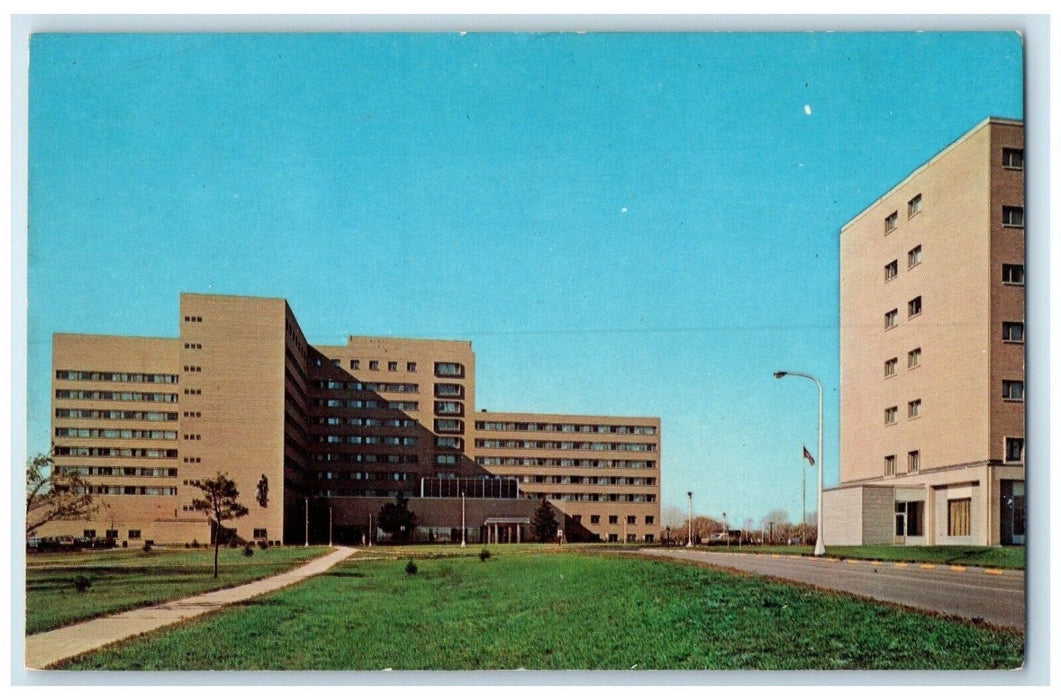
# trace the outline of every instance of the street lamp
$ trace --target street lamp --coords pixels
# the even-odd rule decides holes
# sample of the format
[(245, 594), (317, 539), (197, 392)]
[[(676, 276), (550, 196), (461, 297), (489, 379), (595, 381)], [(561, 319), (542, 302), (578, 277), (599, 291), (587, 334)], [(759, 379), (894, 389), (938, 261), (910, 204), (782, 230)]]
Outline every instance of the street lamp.
[(465, 494), (462, 490), (461, 494), (462, 512), (461, 543), (460, 547), (464, 548), (467, 546), (466, 541), (466, 528), (465, 505)]
[(688, 500), (688, 537), (686, 547), (693, 547), (692, 538), (692, 500), (693, 492), (687, 492)]
[(820, 556), (825, 554), (823, 535), (823, 463), (824, 459), (823, 450), (823, 390), (820, 381), (812, 375), (791, 371), (776, 371), (773, 376), (777, 379), (781, 379), (787, 376), (801, 377), (812, 381), (817, 385), (819, 402), (818, 413), (818, 497), (816, 541), (814, 551), (814, 556)]

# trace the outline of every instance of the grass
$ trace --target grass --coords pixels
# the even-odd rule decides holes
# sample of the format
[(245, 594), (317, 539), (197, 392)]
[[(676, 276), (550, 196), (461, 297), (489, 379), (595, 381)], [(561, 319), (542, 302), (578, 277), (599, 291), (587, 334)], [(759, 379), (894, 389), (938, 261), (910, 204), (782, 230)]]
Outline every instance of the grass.
[(141, 637), (62, 665), (66, 669), (151, 670), (274, 670), (695, 669), (1009, 669), (1022, 665), (1022, 635), (750, 576), (742, 576), (692, 565), (605, 554), (495, 551), (487, 562), (478, 561), (479, 547), (468, 548), (463, 556), (417, 560), (419, 574), (411, 576), (404, 571), (408, 556), (392, 560), (350, 560), (307, 582), (186, 624)]
[[(100, 616), (239, 584), (269, 576), (291, 568), (326, 552), (327, 548), (296, 548), (257, 549), (251, 558), (243, 557), (242, 549), (221, 549), (219, 563), (219, 578), (213, 579), (213, 549), (179, 550), (156, 549), (150, 552), (135, 550), (32, 555), (27, 557), (26, 612), (26, 634), (33, 634)], [(76, 592), (74, 581), (79, 575), (86, 577), (91, 585), (85, 592)]]
[[(968, 546), (831, 546), (826, 549), (826, 557), (842, 558), (958, 565), (1015, 569), (1023, 569), (1025, 565), (1025, 550), (1023, 546), (992, 547)], [(745, 546), (738, 550), (732, 546), (729, 551), (813, 555), (813, 546)], [(724, 551), (714, 546), (711, 551)]]

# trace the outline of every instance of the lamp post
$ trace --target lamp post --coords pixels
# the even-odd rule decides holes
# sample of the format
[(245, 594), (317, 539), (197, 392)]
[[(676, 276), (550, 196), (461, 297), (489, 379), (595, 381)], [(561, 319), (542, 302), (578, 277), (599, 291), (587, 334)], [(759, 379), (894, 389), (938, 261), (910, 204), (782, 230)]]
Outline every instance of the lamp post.
[(688, 537), (686, 547), (693, 547), (692, 538), (692, 500), (693, 492), (687, 492), (688, 502)]
[(722, 514), (723, 520), (723, 529), (727, 550), (729, 546), (729, 536), (727, 515), (724, 511)]
[(466, 541), (466, 522), (465, 499), (465, 494), (462, 490), (461, 495), (462, 512), (461, 541), (461, 547), (464, 548), (467, 546)]
[(820, 381), (812, 375), (791, 371), (776, 371), (773, 376), (777, 379), (781, 379), (787, 376), (801, 377), (813, 381), (817, 386), (819, 402), (818, 411), (818, 497), (816, 541), (814, 551), (814, 556), (822, 556), (825, 552), (823, 533), (823, 463), (824, 459), (823, 450), (823, 390)]

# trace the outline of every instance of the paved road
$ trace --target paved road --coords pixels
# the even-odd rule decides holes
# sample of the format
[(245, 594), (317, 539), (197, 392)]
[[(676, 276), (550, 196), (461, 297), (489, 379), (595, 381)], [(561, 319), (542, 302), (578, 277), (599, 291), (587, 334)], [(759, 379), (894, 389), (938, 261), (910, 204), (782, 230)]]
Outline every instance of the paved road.
[(731, 553), (712, 551), (677, 549), (639, 549), (642, 555), (697, 561), (720, 567), (766, 575), (916, 608), (972, 619), (979, 619), (995, 625), (1023, 629), (1025, 622), (1025, 577), (1023, 571), (908, 563), (874, 562), (863, 560), (816, 559), (799, 556)]
[(25, 639), (25, 664), (28, 669), (41, 669), (126, 638), (141, 634), (210, 612), (224, 606), (258, 596), (286, 587), (323, 572), (355, 553), (356, 549), (337, 547), (335, 551), (312, 560), (298, 568), (270, 577), (231, 588), (214, 591), (192, 597), (129, 611), (29, 636)]

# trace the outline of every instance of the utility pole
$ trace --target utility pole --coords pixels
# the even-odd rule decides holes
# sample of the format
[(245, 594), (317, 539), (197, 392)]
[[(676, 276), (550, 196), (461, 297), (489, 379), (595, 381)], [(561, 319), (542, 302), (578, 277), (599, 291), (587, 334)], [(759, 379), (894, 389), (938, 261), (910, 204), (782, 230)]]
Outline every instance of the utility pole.
[(692, 538), (692, 498), (693, 494), (692, 490), (687, 492), (688, 500), (688, 537), (686, 547), (693, 547)]

